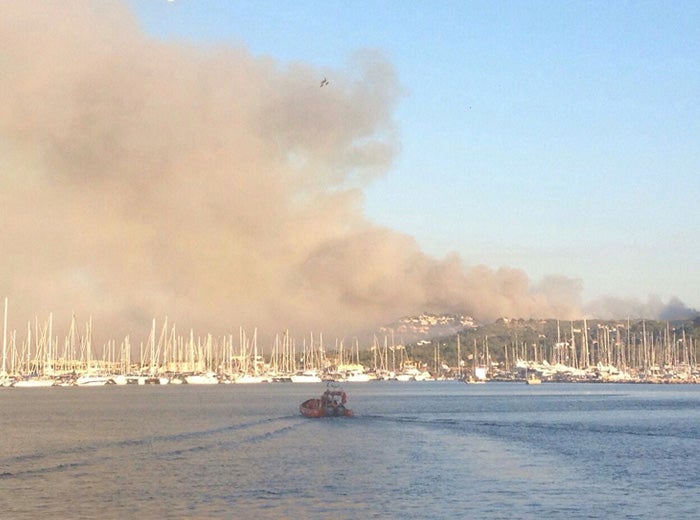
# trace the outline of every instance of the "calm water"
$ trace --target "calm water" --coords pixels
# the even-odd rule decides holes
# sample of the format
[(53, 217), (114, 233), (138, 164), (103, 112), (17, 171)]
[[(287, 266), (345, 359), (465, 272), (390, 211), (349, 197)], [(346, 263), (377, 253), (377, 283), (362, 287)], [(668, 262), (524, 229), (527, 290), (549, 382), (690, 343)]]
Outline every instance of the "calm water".
[(534, 387), (521, 384), (403, 383), (391, 382), (344, 385), (356, 418), (309, 420), (297, 414), (300, 401), (320, 393), (325, 386), (292, 384), (21, 389), (0, 389), (1, 431), (0, 474), (0, 518), (294, 518), (494, 518), (696, 518), (700, 507), (700, 386), (546, 384)]

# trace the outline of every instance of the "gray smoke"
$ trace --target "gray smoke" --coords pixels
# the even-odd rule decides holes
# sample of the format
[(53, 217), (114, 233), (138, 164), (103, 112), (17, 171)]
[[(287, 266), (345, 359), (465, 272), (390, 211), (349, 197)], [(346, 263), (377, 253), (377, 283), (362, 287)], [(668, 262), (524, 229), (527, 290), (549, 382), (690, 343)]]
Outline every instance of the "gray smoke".
[[(399, 146), (392, 115), (402, 91), (391, 64), (375, 52), (359, 52), (343, 70), (322, 72), (306, 64), (284, 64), (251, 55), (245, 48), (158, 41), (145, 34), (125, 3), (106, 0), (23, 1), (3, 3), (0, 30), (0, 180), (1, 186), (0, 295), (10, 297), (12, 326), (21, 330), (27, 320), (53, 312), (55, 322), (68, 325), (73, 312), (81, 324), (93, 316), (95, 334), (106, 338), (145, 337), (152, 317), (169, 319), (184, 328), (220, 334), (254, 326), (273, 332), (288, 328), (301, 335), (314, 330), (343, 336), (373, 329), (400, 316), (426, 311), (464, 312), (484, 321), (504, 316), (580, 318), (580, 286), (576, 281), (554, 277), (534, 286), (520, 269), (465, 268), (456, 254), (438, 260), (423, 253), (412, 238), (374, 224), (363, 215), (363, 186), (389, 169)], [(319, 79), (332, 73), (332, 84), (319, 89)]]
[(677, 320), (692, 319), (700, 316), (698, 310), (688, 307), (680, 300), (674, 297), (665, 302), (659, 296), (650, 296), (645, 300), (616, 298), (608, 296), (597, 299), (588, 303), (585, 308), (588, 315), (595, 318), (608, 319), (631, 318), (665, 320)]

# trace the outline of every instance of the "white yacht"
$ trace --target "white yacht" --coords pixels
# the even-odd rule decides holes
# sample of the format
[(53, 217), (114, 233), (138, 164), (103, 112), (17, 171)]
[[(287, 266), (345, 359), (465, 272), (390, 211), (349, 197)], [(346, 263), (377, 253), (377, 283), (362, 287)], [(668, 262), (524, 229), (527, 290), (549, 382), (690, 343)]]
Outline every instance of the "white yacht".
[(55, 381), (53, 378), (39, 377), (30, 377), (28, 378), (22, 379), (12, 382), (10, 386), (16, 388), (34, 388), (49, 387), (54, 385)]
[(114, 384), (110, 376), (101, 375), (97, 374), (87, 374), (77, 378), (75, 382), (75, 386), (85, 387), (92, 386), (103, 386), (107, 384)]
[(218, 384), (219, 381), (215, 373), (210, 372), (203, 374), (193, 374), (185, 376), (185, 383), (193, 385), (207, 385)]
[(315, 370), (306, 370), (306, 371), (292, 375), (290, 380), (294, 383), (318, 383), (323, 382), (321, 378)]
[(233, 378), (232, 382), (235, 384), (252, 384), (268, 382), (268, 378), (264, 376), (258, 375), (247, 374), (243, 374)]

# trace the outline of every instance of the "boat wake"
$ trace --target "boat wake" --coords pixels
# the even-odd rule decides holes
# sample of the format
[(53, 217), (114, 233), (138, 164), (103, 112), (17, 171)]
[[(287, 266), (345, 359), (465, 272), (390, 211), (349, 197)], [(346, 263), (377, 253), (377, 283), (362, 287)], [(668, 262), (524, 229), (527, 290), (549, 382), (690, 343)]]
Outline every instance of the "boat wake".
[(0, 475), (0, 479), (29, 478), (41, 476), (55, 472), (71, 472), (90, 466), (108, 466), (118, 464), (126, 457), (132, 458), (142, 453), (147, 457), (165, 460), (181, 458), (185, 453), (202, 452), (212, 449), (229, 449), (252, 443), (259, 443), (286, 434), (301, 424), (296, 415), (292, 415), (234, 424), (205, 430), (182, 432), (166, 435), (146, 436), (121, 440), (72, 445), (40, 452), (22, 454), (0, 458), (0, 465), (4, 470)]
[(248, 444), (255, 444), (269, 440), (288, 433), (298, 426), (293, 424), (284, 426), (271, 430), (267, 430), (240, 438), (226, 441), (221, 440), (204, 444), (199, 444), (185, 448), (166, 451), (156, 455), (165, 458), (178, 458), (191, 453), (208, 451), (213, 448), (226, 450), (239, 448)]

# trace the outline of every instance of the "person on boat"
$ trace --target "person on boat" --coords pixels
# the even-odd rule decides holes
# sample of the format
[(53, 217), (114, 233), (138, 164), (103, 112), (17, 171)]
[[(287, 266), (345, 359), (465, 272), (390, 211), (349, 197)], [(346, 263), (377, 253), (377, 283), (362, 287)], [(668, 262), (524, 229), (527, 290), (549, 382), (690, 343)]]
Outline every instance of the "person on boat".
[(326, 389), (322, 397), (322, 405), (325, 406), (329, 405), (331, 403), (332, 399), (330, 390)]

